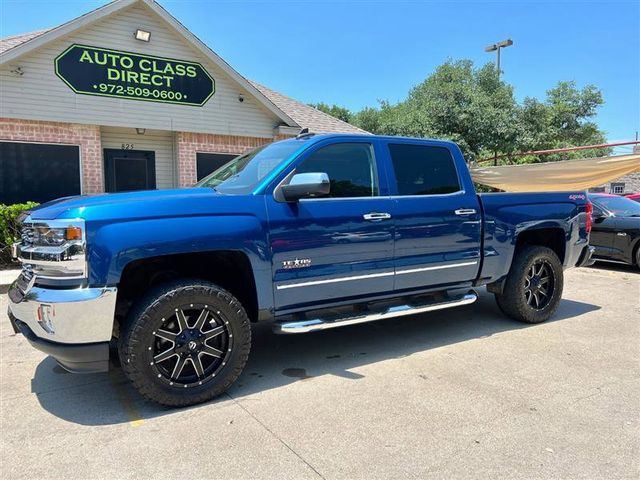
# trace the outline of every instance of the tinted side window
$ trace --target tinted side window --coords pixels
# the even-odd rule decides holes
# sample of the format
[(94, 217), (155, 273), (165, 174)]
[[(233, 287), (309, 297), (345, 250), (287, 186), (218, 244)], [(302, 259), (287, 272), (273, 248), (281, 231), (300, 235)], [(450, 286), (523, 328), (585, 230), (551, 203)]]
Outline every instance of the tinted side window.
[(389, 148), (396, 178), (398, 195), (428, 195), (452, 193), (461, 190), (453, 158), (448, 149), (441, 147), (405, 144), (390, 144)]
[(374, 158), (371, 145), (362, 143), (341, 143), (326, 146), (319, 149), (313, 153), (296, 168), (296, 173), (324, 172), (329, 176), (331, 187), (329, 197), (365, 197), (378, 195), (378, 184)]
[(603, 216), (604, 214), (604, 213), (601, 207), (598, 205), (594, 203), (592, 203), (592, 209), (593, 207), (592, 216)]

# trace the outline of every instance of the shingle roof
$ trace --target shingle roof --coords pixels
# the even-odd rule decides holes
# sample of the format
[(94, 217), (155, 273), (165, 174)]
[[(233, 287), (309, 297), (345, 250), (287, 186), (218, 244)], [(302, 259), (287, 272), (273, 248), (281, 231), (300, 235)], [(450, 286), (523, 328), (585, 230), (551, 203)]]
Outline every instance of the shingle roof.
[(249, 80), (258, 90), (303, 128), (309, 128), (310, 132), (321, 133), (346, 133), (365, 134), (370, 133), (314, 108), (284, 95), (269, 88), (253, 81)]
[[(303, 103), (286, 96), (265, 86), (249, 80), (251, 84), (281, 111), (292, 119), (302, 128), (309, 128), (310, 131), (317, 133), (345, 133), (364, 134), (369, 133)], [(0, 39), (0, 54), (10, 50), (33, 39), (38, 37), (51, 30), (51, 28), (12, 36)]]
[(20, 45), (41, 35), (52, 29), (50, 28), (26, 33), (11, 36), (0, 39), (0, 54), (1, 54), (15, 47)]

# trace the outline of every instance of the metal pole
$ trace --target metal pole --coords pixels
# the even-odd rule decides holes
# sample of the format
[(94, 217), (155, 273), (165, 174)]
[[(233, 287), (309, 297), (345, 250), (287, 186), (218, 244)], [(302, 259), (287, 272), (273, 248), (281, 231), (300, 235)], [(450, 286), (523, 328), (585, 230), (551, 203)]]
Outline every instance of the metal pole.
[[(497, 69), (497, 73), (498, 81), (500, 78), (500, 54), (501, 48), (502, 47), (498, 46), (496, 51), (497, 53), (497, 58), (496, 63)], [(498, 156), (497, 151), (494, 151), (494, 166), (498, 166)]]
[[(499, 159), (510, 156), (515, 157), (530, 155), (540, 155), (563, 152), (605, 148), (629, 145), (640, 145), (640, 141), (636, 140), (637, 141), (630, 141), (613, 143), (589, 145), (574, 147), (569, 147), (554, 149), (529, 151), (513, 153), (501, 155), (497, 157)], [(478, 163), (483, 162), (487, 162), (493, 159), (495, 162), (495, 157), (487, 157), (483, 159), (477, 160)]]

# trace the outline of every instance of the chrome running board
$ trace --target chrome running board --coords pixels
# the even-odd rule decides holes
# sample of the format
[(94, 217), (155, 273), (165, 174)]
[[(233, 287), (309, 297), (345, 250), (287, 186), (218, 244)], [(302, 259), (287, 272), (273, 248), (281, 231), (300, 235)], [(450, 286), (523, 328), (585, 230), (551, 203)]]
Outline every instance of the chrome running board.
[(475, 292), (471, 291), (463, 295), (451, 298), (445, 301), (413, 305), (407, 304), (388, 307), (382, 311), (373, 313), (367, 313), (355, 316), (335, 316), (327, 318), (318, 318), (302, 320), (282, 322), (276, 322), (273, 326), (274, 333), (279, 334), (286, 334), (305, 333), (345, 326), (410, 315), (467, 305), (475, 302), (478, 298)]

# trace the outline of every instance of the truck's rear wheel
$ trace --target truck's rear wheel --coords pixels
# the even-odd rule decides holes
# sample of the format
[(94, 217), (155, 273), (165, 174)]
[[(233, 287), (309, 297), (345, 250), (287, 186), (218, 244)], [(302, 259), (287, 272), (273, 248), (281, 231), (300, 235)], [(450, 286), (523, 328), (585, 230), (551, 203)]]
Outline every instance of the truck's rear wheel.
[(506, 280), (503, 294), (495, 294), (496, 300), (501, 310), (509, 317), (527, 323), (541, 323), (550, 318), (557, 309), (561, 298), (563, 287), (563, 271), (561, 263), (553, 250), (540, 246), (525, 246), (517, 252)]
[(124, 373), (143, 396), (152, 401), (169, 406), (186, 406), (206, 401), (226, 391), (241, 373), (246, 363), (250, 349), (251, 335), (249, 320), (243, 307), (233, 295), (214, 284), (198, 280), (183, 280), (165, 284), (151, 291), (132, 309), (119, 342), (119, 356)]

